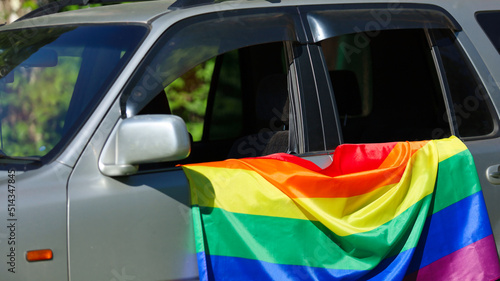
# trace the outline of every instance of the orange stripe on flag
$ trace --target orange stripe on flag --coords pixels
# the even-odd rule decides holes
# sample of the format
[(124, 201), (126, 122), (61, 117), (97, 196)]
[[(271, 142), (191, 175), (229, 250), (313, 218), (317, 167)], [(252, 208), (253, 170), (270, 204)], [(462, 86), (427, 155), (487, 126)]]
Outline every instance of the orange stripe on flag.
[[(378, 154), (378, 157), (386, 157), (379, 161), (380, 165), (379, 169), (377, 169), (342, 175), (332, 178), (331, 173), (335, 173), (335, 171), (326, 169), (321, 173), (308, 169), (294, 163), (268, 159), (261, 159), (255, 158), (242, 160), (232, 160), (228, 163), (224, 161), (190, 165), (197, 166), (250, 170), (256, 171), (267, 180), (291, 198), (339, 198), (357, 196), (373, 191), (381, 187), (398, 183), (406, 168), (406, 165), (413, 154), (428, 142), (408, 143), (392, 143), (390, 152)], [(357, 150), (346, 153), (339, 153), (334, 161), (342, 161), (340, 158), (348, 157), (353, 158), (352, 154), (362, 154), (366, 152)]]

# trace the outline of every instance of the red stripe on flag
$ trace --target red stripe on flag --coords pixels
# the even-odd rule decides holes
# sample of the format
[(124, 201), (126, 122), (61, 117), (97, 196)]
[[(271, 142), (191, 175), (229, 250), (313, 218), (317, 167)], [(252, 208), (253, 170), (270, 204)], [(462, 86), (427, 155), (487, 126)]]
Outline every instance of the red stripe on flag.
[[(346, 162), (350, 164), (339, 166), (332, 165), (322, 171), (311, 162), (292, 155), (280, 154), (257, 158), (231, 159), (225, 161), (194, 164), (190, 166), (203, 166), (230, 169), (242, 169), (256, 172), (291, 198), (343, 198), (361, 195), (391, 184), (395, 184), (399, 182), (412, 155), (428, 142), (416, 142), (357, 145), (341, 145), (335, 150), (333, 163), (342, 163)], [(363, 164), (362, 159), (366, 159), (367, 164)], [(360, 146), (364, 147), (361, 149), (354, 148)], [(272, 159), (277, 161), (268, 161)]]

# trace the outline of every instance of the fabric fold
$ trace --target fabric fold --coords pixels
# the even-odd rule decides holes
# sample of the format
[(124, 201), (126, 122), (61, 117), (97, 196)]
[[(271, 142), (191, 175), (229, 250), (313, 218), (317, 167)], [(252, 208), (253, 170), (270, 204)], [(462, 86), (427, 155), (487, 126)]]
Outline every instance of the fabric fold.
[[(447, 276), (480, 276), (494, 280), (500, 277), (499, 262), (479, 182), (472, 157), (463, 143), (455, 137), (441, 140), (377, 144), (341, 145), (334, 152), (332, 164), (325, 169), (320, 169), (310, 162), (291, 155), (279, 154), (263, 157), (194, 164), (183, 166), (190, 185), (200, 276), (202, 280), (333, 280), (447, 280)], [(468, 267), (467, 259), (475, 259)]]

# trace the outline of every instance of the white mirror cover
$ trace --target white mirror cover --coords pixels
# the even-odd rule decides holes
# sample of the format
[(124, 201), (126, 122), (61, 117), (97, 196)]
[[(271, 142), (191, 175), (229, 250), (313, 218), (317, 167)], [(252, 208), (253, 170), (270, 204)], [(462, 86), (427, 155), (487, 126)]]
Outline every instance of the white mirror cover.
[(119, 126), (116, 138), (116, 164), (120, 165), (125, 164), (136, 164), (162, 162), (178, 160), (186, 158), (190, 152), (190, 140), (185, 123), (180, 117), (173, 115), (140, 115), (124, 120)]

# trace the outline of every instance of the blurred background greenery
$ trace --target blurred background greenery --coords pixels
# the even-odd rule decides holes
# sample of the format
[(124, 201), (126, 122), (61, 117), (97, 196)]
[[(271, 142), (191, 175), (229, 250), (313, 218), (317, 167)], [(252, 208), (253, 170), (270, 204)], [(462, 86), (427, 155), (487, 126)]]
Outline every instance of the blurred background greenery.
[[(58, 1), (56, 0), (0, 0), (0, 24), (4, 23), (8, 24), (13, 22), (24, 15), (38, 8), (51, 2)], [(62, 10), (64, 11), (87, 8), (95, 6), (99, 6), (102, 4), (90, 4), (92, 5), (80, 7), (75, 5), (73, 6), (66, 7)]]
[(14, 21), (25, 14), (35, 9), (41, 5), (49, 2), (47, 0), (43, 1), (33, 0), (0, 0), (0, 23), (10, 23)]
[(215, 65), (215, 58), (208, 61), (195, 67), (182, 76), (177, 79), (165, 88), (172, 113), (181, 117), (185, 120), (188, 130), (191, 134), (194, 141), (198, 141), (202, 139), (203, 128), (208, 96), (212, 75)]

